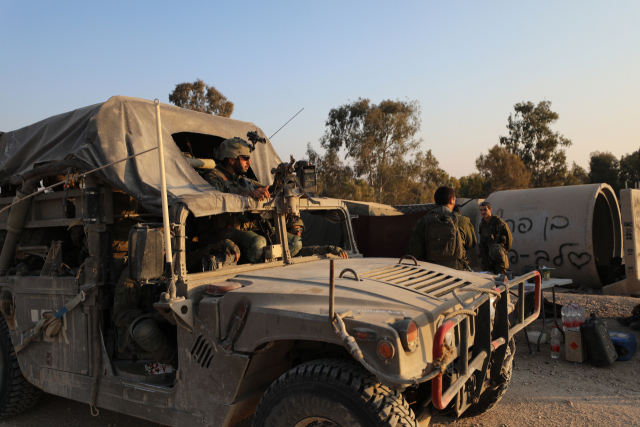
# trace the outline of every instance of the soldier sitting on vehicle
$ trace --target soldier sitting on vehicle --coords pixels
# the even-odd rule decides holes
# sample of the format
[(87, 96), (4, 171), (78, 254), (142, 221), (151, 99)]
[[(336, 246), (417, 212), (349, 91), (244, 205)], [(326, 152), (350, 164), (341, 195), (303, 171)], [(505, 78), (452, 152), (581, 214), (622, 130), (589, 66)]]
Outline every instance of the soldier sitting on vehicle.
[(152, 305), (159, 300), (159, 295), (165, 289), (153, 284), (142, 285), (129, 277), (129, 266), (123, 270), (115, 289), (113, 319), (117, 329), (117, 348), (120, 353), (134, 352), (136, 358), (141, 356), (137, 354), (136, 347), (151, 354), (159, 363), (169, 365), (176, 368), (178, 363), (177, 342), (175, 326), (171, 325)]
[(512, 246), (513, 238), (510, 230), (508, 226), (500, 217), (492, 215), (492, 208), (489, 202), (484, 201), (479, 206), (479, 211), (482, 218), (479, 228), (480, 241), (479, 244), (482, 269), (485, 271), (490, 271), (495, 274), (505, 274), (509, 266), (508, 256), (507, 255)]
[[(266, 186), (246, 176), (250, 165), (251, 147), (248, 142), (240, 138), (232, 138), (224, 141), (216, 151), (216, 157), (219, 162), (215, 168), (203, 174), (203, 178), (218, 191), (227, 193), (250, 196), (260, 201), (269, 199), (270, 195)], [(241, 249), (245, 259), (251, 263), (261, 262), (264, 258), (264, 249), (266, 245), (266, 238), (255, 232), (259, 230), (255, 223), (244, 214), (228, 213), (206, 218), (199, 218), (197, 224), (198, 246), (204, 248), (213, 243), (227, 239), (232, 241)]]
[(414, 227), (407, 251), (408, 254), (413, 256), (417, 259), (460, 270), (469, 270), (469, 262), (466, 251), (476, 246), (476, 235), (468, 217), (453, 212), (456, 200), (455, 192), (451, 187), (443, 186), (437, 189), (434, 195), (435, 203), (439, 205), (418, 221)]
[(241, 254), (240, 250), (236, 244), (230, 240), (226, 239), (210, 244), (205, 247), (190, 253), (186, 257), (186, 265), (189, 272), (201, 271), (203, 267), (203, 257), (214, 255), (227, 255), (223, 258), (233, 259), (236, 264), (238, 262)]
[(344, 259), (348, 258), (347, 252), (343, 249), (339, 247), (330, 245), (320, 246), (313, 246), (303, 247), (301, 235), (304, 230), (304, 224), (302, 220), (299, 216), (289, 215), (287, 217), (287, 233), (289, 250), (292, 257), (298, 256), (323, 255), (331, 254), (339, 256)]

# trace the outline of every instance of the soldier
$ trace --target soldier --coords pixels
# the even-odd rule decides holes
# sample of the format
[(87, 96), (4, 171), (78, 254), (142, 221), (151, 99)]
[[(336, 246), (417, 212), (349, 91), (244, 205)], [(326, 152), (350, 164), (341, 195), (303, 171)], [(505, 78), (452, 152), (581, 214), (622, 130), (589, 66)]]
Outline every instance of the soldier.
[(469, 261), (465, 252), (476, 245), (476, 236), (469, 218), (453, 212), (456, 200), (455, 191), (448, 186), (438, 187), (434, 195), (435, 203), (439, 205), (418, 221), (414, 227), (407, 252), (417, 259), (460, 270), (469, 270)]
[(301, 218), (298, 216), (289, 215), (287, 218), (287, 234), (290, 253), (292, 257), (299, 256), (322, 255), (326, 255), (330, 253), (334, 255), (338, 255), (343, 259), (348, 259), (348, 255), (346, 251), (339, 247), (330, 245), (322, 246), (313, 246), (303, 247), (301, 236), (304, 229), (304, 224)]
[[(219, 161), (215, 168), (204, 174), (203, 178), (218, 191), (227, 193), (251, 196), (260, 201), (269, 199), (270, 195), (267, 187), (255, 180), (251, 179), (246, 176), (251, 163), (250, 159), (252, 148), (247, 141), (237, 137), (223, 141), (217, 150), (216, 156)], [(203, 248), (213, 243), (228, 239), (232, 241), (241, 248), (244, 258), (251, 263), (256, 263), (263, 260), (266, 238), (254, 232), (257, 228), (254, 222), (242, 214), (222, 214), (209, 219), (207, 218), (199, 219), (197, 224), (198, 246)]]
[(484, 201), (480, 204), (479, 209), (482, 219), (479, 226), (480, 246), (480, 257), (483, 271), (490, 271), (495, 274), (505, 274), (509, 266), (508, 257), (508, 252), (511, 248), (513, 240), (509, 227), (501, 218), (492, 215), (492, 208), (489, 202)]
[(170, 365), (176, 369), (178, 365), (177, 340), (175, 336), (175, 328), (153, 307), (153, 303), (159, 301), (159, 294), (165, 289), (161, 289), (156, 285), (148, 284), (144, 286), (129, 277), (129, 269), (127, 266), (121, 274), (115, 289), (113, 319), (117, 329), (117, 348), (120, 353), (131, 351), (136, 352), (136, 347), (151, 354), (159, 363)]

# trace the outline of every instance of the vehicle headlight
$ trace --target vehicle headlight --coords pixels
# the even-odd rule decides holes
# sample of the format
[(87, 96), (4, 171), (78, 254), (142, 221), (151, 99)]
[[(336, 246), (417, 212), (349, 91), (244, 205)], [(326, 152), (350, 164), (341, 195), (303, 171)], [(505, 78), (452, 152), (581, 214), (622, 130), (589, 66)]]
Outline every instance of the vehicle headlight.
[(411, 319), (404, 319), (394, 323), (392, 326), (399, 334), (403, 349), (408, 352), (414, 352), (418, 345), (418, 340), (419, 336), (417, 323)]

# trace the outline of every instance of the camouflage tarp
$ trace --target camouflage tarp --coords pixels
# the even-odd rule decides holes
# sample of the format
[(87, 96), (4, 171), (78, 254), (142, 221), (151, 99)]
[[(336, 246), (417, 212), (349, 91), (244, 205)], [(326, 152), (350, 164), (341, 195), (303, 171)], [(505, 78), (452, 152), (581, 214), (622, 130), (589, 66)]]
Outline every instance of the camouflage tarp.
[[(81, 160), (91, 169), (99, 167), (157, 146), (155, 105), (152, 101), (115, 95), (105, 103), (97, 104), (54, 116), (23, 128), (0, 135), (0, 183), (5, 184), (11, 176), (20, 175), (43, 163), (62, 160), (75, 157)], [(170, 203), (183, 202), (197, 217), (225, 212), (237, 212), (259, 204), (255, 199), (217, 192), (191, 167), (172, 138), (172, 134), (187, 132), (214, 136), (224, 139), (237, 136), (245, 138), (248, 131), (256, 130), (260, 136), (265, 137), (264, 133), (252, 123), (235, 120), (161, 104), (162, 131), (168, 192)], [(161, 205), (159, 163), (157, 149), (150, 152), (96, 172), (101, 178), (124, 191), (140, 201), (150, 210), (158, 212)], [(252, 158), (252, 169), (259, 181), (265, 184), (272, 184), (271, 169), (282, 162), (268, 139), (266, 144), (259, 144)]]

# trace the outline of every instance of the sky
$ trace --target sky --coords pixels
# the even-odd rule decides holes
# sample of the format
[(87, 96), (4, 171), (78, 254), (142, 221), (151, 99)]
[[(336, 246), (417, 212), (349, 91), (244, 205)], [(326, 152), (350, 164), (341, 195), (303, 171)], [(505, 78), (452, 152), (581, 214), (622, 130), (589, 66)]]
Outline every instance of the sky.
[(236, 105), (232, 118), (256, 123), (269, 137), (299, 110), (305, 109), (271, 140), (281, 157), (303, 157), (308, 142), (319, 152), (329, 110), (363, 97), (377, 103), (386, 99), (417, 100), (421, 107), (421, 150), (431, 149), (445, 171), (457, 177), (475, 172), (475, 159), (507, 135), (506, 122), (516, 102), (549, 100), (561, 118), (551, 127), (573, 141), (566, 158), (586, 168), (591, 151), (609, 151), (618, 157), (640, 149), (640, 1), (482, 1), (339, 1), (307, 2), (185, 1), (33, 2), (2, 0), (0, 4), (0, 131), (14, 130), (62, 112), (105, 101), (114, 94), (166, 101), (176, 84), (200, 79), (215, 87)]

